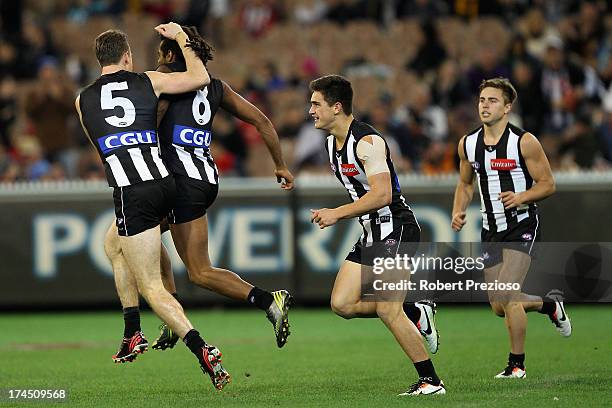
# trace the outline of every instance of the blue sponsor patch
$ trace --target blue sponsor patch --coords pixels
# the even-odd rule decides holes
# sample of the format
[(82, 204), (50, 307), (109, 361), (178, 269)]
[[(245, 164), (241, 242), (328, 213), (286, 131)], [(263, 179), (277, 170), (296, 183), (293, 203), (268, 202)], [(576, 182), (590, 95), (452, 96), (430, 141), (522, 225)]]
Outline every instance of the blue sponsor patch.
[(179, 145), (200, 148), (209, 148), (212, 138), (212, 133), (207, 130), (197, 129), (185, 126), (175, 125), (173, 131), (173, 143)]
[(157, 140), (156, 131), (152, 130), (145, 130), (143, 131), (132, 131), (106, 135), (97, 139), (98, 144), (102, 152), (105, 154), (117, 148), (145, 144), (156, 144)]

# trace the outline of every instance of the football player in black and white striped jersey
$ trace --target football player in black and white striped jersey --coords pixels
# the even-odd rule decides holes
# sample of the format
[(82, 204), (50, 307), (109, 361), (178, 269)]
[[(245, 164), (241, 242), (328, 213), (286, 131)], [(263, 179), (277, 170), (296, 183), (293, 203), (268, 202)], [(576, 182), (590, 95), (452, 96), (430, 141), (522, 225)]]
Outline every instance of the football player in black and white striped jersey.
[[(175, 194), (175, 184), (158, 156), (156, 134), (156, 112), (159, 94), (179, 94), (197, 89), (209, 83), (210, 78), (203, 63), (190, 48), (188, 36), (177, 23), (167, 23), (155, 28), (161, 35), (178, 43), (185, 58), (187, 68), (185, 72), (167, 73), (148, 71), (143, 74), (133, 73), (132, 53), (126, 35), (118, 30), (106, 30), (95, 39), (95, 51), (102, 70), (99, 78), (83, 90), (74, 103), (85, 132), (104, 162), (109, 185), (114, 187), (117, 238), (113, 251), (122, 255), (113, 259), (113, 270), (130, 271), (125, 275), (144, 297), (157, 315), (179, 335), (197, 358), (203, 372), (209, 375), (215, 387), (221, 390), (231, 379), (221, 364), (221, 353), (217, 348), (206, 343), (187, 318), (180, 304), (165, 289), (161, 279), (160, 262), (160, 248), (161, 244), (160, 221), (171, 208)], [(112, 357), (115, 362), (132, 361), (138, 353), (146, 351), (148, 344), (141, 332), (139, 320), (133, 319), (127, 326), (119, 352)], [(127, 323), (132, 316), (131, 311), (123, 305)], [(137, 291), (129, 302), (138, 304)]]
[[(212, 125), (216, 112), (221, 109), (254, 126), (262, 136), (275, 166), (274, 174), (284, 190), (291, 190), (294, 185), (294, 177), (288, 169), (283, 157), (278, 136), (273, 125), (264, 113), (237, 93), (226, 82), (213, 77), (210, 84), (200, 90), (179, 95), (161, 96), (158, 113), (161, 155), (175, 179), (177, 187), (177, 198), (168, 219), (175, 246), (188, 271), (189, 279), (196, 285), (239, 301), (244, 301), (264, 311), (273, 326), (278, 348), (283, 347), (289, 334), (288, 310), (292, 299), (287, 290), (268, 291), (255, 287), (232, 271), (213, 266), (208, 255), (208, 221), (206, 212), (216, 199), (219, 181), (217, 169), (209, 149), (213, 136)], [(185, 66), (178, 43), (162, 37), (159, 49), (159, 72), (184, 72)], [(183, 27), (190, 37), (197, 39), (200, 57), (206, 65), (213, 57), (213, 48), (198, 34), (196, 27)], [(165, 349), (164, 339), (168, 339), (167, 327), (161, 327), (162, 333), (153, 345), (155, 349)], [(171, 282), (174, 278), (167, 276), (166, 281)]]
[[(226, 83), (218, 78), (211, 78), (211, 82), (201, 89), (174, 95), (161, 95), (158, 107), (158, 131), (162, 159), (176, 182), (176, 198), (168, 216), (168, 221), (176, 249), (186, 267), (190, 280), (197, 285), (233, 299), (246, 302), (264, 311), (274, 330), (277, 346), (283, 348), (289, 335), (288, 313), (292, 298), (287, 290), (269, 292), (253, 286), (232, 271), (212, 266), (208, 252), (208, 224), (207, 211), (217, 198), (219, 179), (218, 172), (209, 148), (213, 138), (212, 123), (219, 108), (252, 125), (260, 132), (275, 165), (274, 173), (282, 190), (292, 190), (294, 183), (294, 177), (285, 164), (277, 134), (271, 121), (255, 106), (243, 98)], [(158, 51), (158, 71), (167, 73), (182, 72), (187, 68), (178, 42), (162, 37)], [(213, 58), (213, 49), (197, 31), (196, 27), (182, 27), (190, 39), (190, 46), (205, 65)], [(114, 270), (119, 295), (124, 306), (136, 291), (136, 287), (128, 281), (128, 271), (119, 268)], [(166, 249), (161, 245), (162, 277), (166, 290), (178, 299), (171, 265)], [(177, 334), (166, 324), (162, 324), (160, 336), (155, 340), (152, 347), (158, 351), (174, 347), (178, 340)], [(116, 230), (112, 225), (106, 237), (106, 247), (115, 248)], [(122, 256), (115, 251), (109, 250), (108, 255), (113, 264), (121, 262), (112, 260)], [(138, 313), (137, 305), (130, 304), (133, 315)]]
[(310, 113), (316, 128), (328, 131), (327, 146), (332, 171), (347, 190), (352, 202), (337, 208), (312, 210), (312, 221), (325, 228), (333, 225), (342, 219), (357, 218), (363, 228), (363, 234), (340, 268), (331, 294), (331, 307), (335, 313), (347, 319), (361, 317), (379, 317), (391, 331), (406, 354), (412, 360), (420, 379), (401, 395), (411, 395), (444, 394), (446, 391), (421, 340), (423, 334), (431, 352), (436, 353), (438, 346), (438, 339), (434, 321), (434, 305), (429, 302), (403, 303), (406, 291), (399, 293), (401, 299), (374, 301), (362, 301), (361, 269), (371, 267), (375, 261), (377, 249), (383, 248), (392, 256), (405, 251), (413, 255), (420, 238), (420, 228), (413, 213), (403, 197), (386, 142), (374, 128), (354, 118), (352, 112), (353, 91), (349, 80), (337, 75), (330, 75), (311, 81)]
[[(535, 203), (552, 195), (555, 190), (555, 183), (549, 163), (542, 147), (535, 136), (509, 123), (509, 115), (517, 95), (510, 81), (505, 78), (494, 78), (482, 82), (479, 88), (478, 110), (482, 126), (461, 139), (458, 148), (460, 160), (460, 179), (456, 188), (452, 216), (452, 229), (460, 231), (466, 222), (466, 210), (473, 196), (475, 175), (479, 181), (483, 227), (481, 236), (485, 261), (485, 279), (489, 282), (515, 283), (522, 284), (529, 269), (534, 243), (541, 239), (540, 222)], [(525, 340), (527, 324), (526, 312), (535, 311), (548, 315), (559, 332), (566, 337), (571, 334), (571, 324), (561, 301), (545, 301), (540, 297), (528, 295), (519, 291), (489, 292), (489, 299), (494, 312), (505, 319), (510, 339), (510, 351), (508, 365), (496, 378), (525, 378)]]

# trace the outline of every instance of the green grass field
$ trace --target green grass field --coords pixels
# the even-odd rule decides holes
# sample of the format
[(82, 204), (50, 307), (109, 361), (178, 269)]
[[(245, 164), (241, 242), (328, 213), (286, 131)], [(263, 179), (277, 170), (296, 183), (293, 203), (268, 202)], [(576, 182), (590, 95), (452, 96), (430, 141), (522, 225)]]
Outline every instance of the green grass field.
[[(417, 379), (413, 367), (381, 323), (375, 319), (342, 320), (327, 309), (297, 310), (291, 313), (291, 336), (285, 348), (277, 350), (269, 322), (258, 311), (193, 311), (188, 314), (208, 341), (218, 346), (224, 352), (224, 364), (233, 377), (232, 383), (220, 393), (214, 390), (208, 378), (203, 376), (193, 357), (180, 342), (175, 349), (162, 352), (150, 350), (131, 364), (114, 365), (110, 357), (116, 351), (122, 332), (121, 313), (12, 314), (0, 316), (0, 388), (67, 388), (70, 393), (68, 406), (115, 407), (188, 407), (195, 406), (222, 407), (321, 406), (325, 407), (420, 406), (476, 407), (507, 406), (569, 407), (574, 406), (612, 406), (612, 306), (569, 306), (568, 311), (573, 320), (574, 332), (570, 339), (561, 338), (547, 319), (540, 314), (530, 314), (526, 360), (528, 378), (524, 380), (493, 380), (493, 375), (504, 367), (507, 354), (507, 339), (503, 322), (484, 307), (454, 307), (446, 305), (439, 308), (437, 323), (441, 331), (441, 347), (433, 362), (447, 386), (448, 395), (417, 399), (395, 396)], [(143, 329), (151, 343), (157, 334), (158, 319), (147, 312), (143, 317)], [(40, 404), (20, 402), (12, 405), (21, 407)]]

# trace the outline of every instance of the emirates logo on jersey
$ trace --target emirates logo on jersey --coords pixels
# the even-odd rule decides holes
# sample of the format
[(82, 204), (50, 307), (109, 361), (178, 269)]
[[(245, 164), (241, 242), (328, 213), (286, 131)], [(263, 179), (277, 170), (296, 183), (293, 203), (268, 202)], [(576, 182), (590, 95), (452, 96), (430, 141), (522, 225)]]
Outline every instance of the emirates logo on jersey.
[(341, 164), (340, 168), (342, 175), (349, 177), (354, 177), (360, 174), (360, 173), (355, 164)]
[(512, 159), (491, 159), (491, 169), (494, 170), (500, 171), (505, 171), (512, 170), (517, 168), (517, 165), (516, 160)]

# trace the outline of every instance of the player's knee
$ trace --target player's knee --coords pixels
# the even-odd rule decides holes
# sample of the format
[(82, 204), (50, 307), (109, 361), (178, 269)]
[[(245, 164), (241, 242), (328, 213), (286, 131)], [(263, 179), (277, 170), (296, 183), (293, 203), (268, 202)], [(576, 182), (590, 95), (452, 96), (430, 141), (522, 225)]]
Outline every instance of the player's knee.
[(399, 315), (402, 310), (401, 304), (396, 302), (376, 302), (376, 312), (380, 319), (386, 322), (390, 322), (394, 320)]
[(516, 308), (522, 308), (522, 304), (519, 302), (518, 302), (511, 299), (509, 301), (502, 304), (503, 309), (506, 314), (508, 312), (506, 311), (512, 310)]
[(497, 302), (491, 302), (490, 304), (493, 311), (498, 317), (505, 317), (505, 314), (504, 309), (501, 303)]
[(495, 298), (496, 302), (500, 304), (504, 309), (509, 305), (515, 303), (517, 303), (518, 299), (519, 299), (520, 293), (512, 291), (498, 291)]
[(353, 316), (352, 307), (348, 303), (344, 302), (339, 299), (332, 298), (330, 303), (332, 311), (337, 315), (346, 319), (350, 319), (355, 316)]
[(105, 253), (109, 260), (112, 260), (121, 255), (121, 248), (118, 236), (109, 232), (105, 235), (104, 248)]

